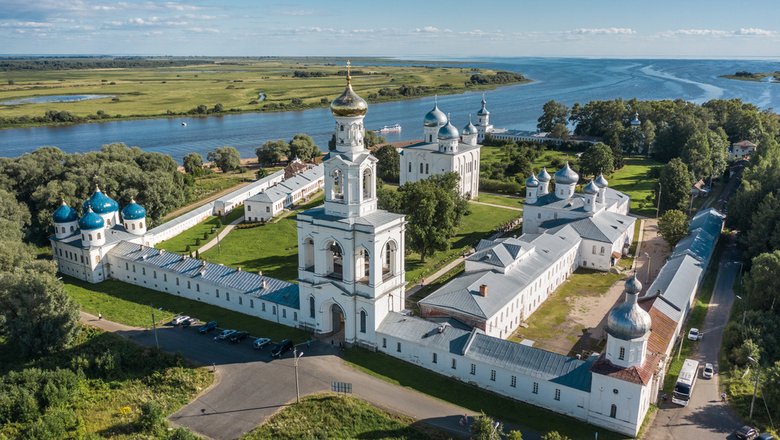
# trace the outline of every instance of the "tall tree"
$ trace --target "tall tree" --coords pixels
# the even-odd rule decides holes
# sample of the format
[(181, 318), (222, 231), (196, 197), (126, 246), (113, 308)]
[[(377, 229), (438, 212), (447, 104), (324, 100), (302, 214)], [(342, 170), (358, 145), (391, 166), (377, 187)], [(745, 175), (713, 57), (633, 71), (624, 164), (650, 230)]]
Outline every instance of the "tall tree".
[(313, 139), (307, 134), (300, 133), (294, 136), (289, 143), (289, 149), (288, 158), (292, 159), (296, 157), (305, 162), (311, 161), (321, 154), (319, 147), (315, 143)]
[(584, 175), (590, 175), (595, 176), (601, 173), (609, 175), (614, 171), (614, 157), (611, 148), (605, 144), (599, 142), (588, 147), (586, 151), (582, 153), (579, 160), (580, 170)]
[(202, 172), (203, 168), (203, 159), (200, 154), (195, 152), (191, 152), (184, 156), (183, 161), (183, 165), (185, 172), (189, 174), (196, 175)]
[(290, 154), (290, 147), (288, 143), (281, 139), (266, 142), (255, 150), (259, 163), (263, 166), (271, 166), (284, 161)]
[(688, 235), (688, 219), (684, 212), (673, 209), (665, 212), (660, 218), (658, 224), (659, 234), (673, 247), (683, 238)]
[(749, 207), (752, 213), (750, 224), (750, 228), (744, 232), (743, 244), (745, 244), (748, 258), (751, 258), (765, 252), (770, 252), (776, 249), (780, 249), (780, 198), (774, 193), (769, 193), (762, 199), (758, 205)]
[(369, 149), (377, 145), (382, 144), (386, 142), (385, 138), (374, 131), (366, 130), (364, 137), (364, 144), (365, 148)]
[(378, 159), (377, 168), (377, 173), (380, 179), (390, 182), (399, 182), (400, 164), (400, 156), (397, 150), (392, 145), (385, 145), (375, 150), (372, 154)]
[(752, 259), (751, 268), (744, 281), (744, 285), (751, 308), (756, 309), (767, 309), (776, 307), (780, 307), (780, 302), (777, 301), (780, 296), (780, 265), (780, 250), (773, 250), (775, 251), (760, 254)]
[(695, 180), (710, 176), (712, 171), (712, 156), (708, 137), (706, 133), (702, 132), (697, 132), (689, 138), (685, 145), (681, 155), (683, 160), (686, 164), (693, 175)]
[(542, 114), (538, 119), (537, 129), (542, 132), (551, 132), (557, 124), (562, 124), (565, 128), (569, 114), (569, 109), (565, 104), (552, 100), (550, 100), (543, 105)]
[(234, 147), (228, 146), (223, 146), (215, 149), (215, 150), (208, 153), (208, 160), (211, 161), (224, 172), (229, 172), (237, 170), (240, 168), (240, 154)]
[(482, 413), (481, 415), (474, 417), (474, 420), (470, 427), (471, 435), (471, 440), (501, 440), (503, 431), (503, 424), (494, 420), (494, 419)]
[(656, 136), (656, 126), (652, 120), (646, 120), (642, 122), (641, 128), (643, 144), (642, 147), (642, 152), (648, 156), (652, 151)]
[[(659, 207), (660, 213), (664, 213), (668, 210), (673, 209), (679, 210), (685, 212), (689, 208), (690, 193), (692, 185), (691, 176), (686, 165), (678, 158), (674, 158), (663, 167), (659, 180), (660, 188), (660, 200), (655, 200)], [(658, 197), (658, 191), (655, 196)]]

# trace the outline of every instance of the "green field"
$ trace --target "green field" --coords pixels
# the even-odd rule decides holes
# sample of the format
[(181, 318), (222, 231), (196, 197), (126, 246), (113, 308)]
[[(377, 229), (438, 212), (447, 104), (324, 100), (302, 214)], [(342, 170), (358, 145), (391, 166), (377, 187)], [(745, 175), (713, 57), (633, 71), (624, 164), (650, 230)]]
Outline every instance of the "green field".
[(307, 332), (262, 319), (173, 295), (113, 280), (104, 281), (98, 284), (91, 284), (68, 277), (64, 277), (66, 291), (74, 298), (84, 311), (93, 314), (101, 313), (105, 319), (128, 325), (148, 328), (151, 327), (151, 315), (154, 311), (157, 324), (168, 323), (174, 315), (181, 313), (197, 318), (205, 322), (212, 320), (218, 321), (219, 325), (250, 332), (253, 336), (261, 335), (276, 340), (291, 338), (298, 340), (308, 340)]
[(267, 440), (330, 439), (394, 439), (405, 440), (444, 439), (448, 437), (426, 426), (421, 426), (411, 418), (389, 414), (360, 399), (329, 394), (321, 394), (303, 398), (299, 404), (288, 406), (253, 431), (243, 437), (242, 440)]
[[(187, 366), (180, 357), (141, 347), (119, 336), (85, 327), (72, 345), (63, 351), (33, 359), (20, 359), (0, 341), (0, 382), (14, 374), (27, 374), (29, 378), (34, 377), (38, 368), (46, 372), (62, 369), (66, 372), (75, 371), (77, 380), (73, 387), (45, 385), (34, 383), (17, 383), (15, 387), (17, 391), (38, 386), (42, 388), (40, 400), (60, 401), (47, 409), (42, 419), (47, 423), (36, 423), (36, 417), (29, 422), (0, 422), (0, 439), (104, 438), (117, 439), (166, 438), (150, 433), (143, 433), (136, 423), (142, 404), (151, 401), (158, 403), (164, 414), (171, 414), (187, 403), (212, 383), (213, 377), (209, 370)], [(4, 405), (12, 405), (18, 398), (16, 393), (9, 393), (4, 396)], [(30, 408), (17, 407), (3, 412), (20, 414), (19, 410), (30, 412)], [(65, 431), (57, 433), (54, 427), (42, 432), (41, 425), (55, 425)], [(33, 434), (25, 429), (37, 425), (37, 431)], [(35, 411), (39, 411), (37, 399), (33, 399)]]
[[(84, 117), (101, 110), (112, 117), (116, 115), (147, 117), (184, 113), (202, 104), (212, 109), (219, 102), (226, 111), (262, 111), (267, 104), (266, 110), (292, 110), (326, 105), (343, 91), (345, 79), (336, 73), (345, 69), (344, 65), (334, 65), (335, 60), (308, 63), (294, 60), (277, 59), (273, 60), (240, 60), (235, 62), (173, 67), (98, 69), (44, 71), (8, 71), (0, 73), (0, 101), (47, 95), (99, 94), (112, 97), (68, 103), (53, 103), (10, 105), (0, 105), (0, 117), (39, 116), (50, 110), (66, 110), (76, 115)], [(355, 67), (369, 75), (353, 74), (353, 87), (363, 98), (373, 102), (411, 98), (418, 98), (420, 94), (368, 97), (383, 88), (397, 89), (403, 85), (431, 87), (424, 92), (429, 95), (455, 93), (467, 90), (465, 84), (474, 72), (470, 68), (414, 67), (376, 65)], [(326, 77), (294, 78), (293, 71), (307, 71), (326, 72)], [(493, 85), (481, 86), (473, 85), (468, 90), (492, 89)], [(481, 74), (494, 74), (492, 70), (482, 69)], [(292, 99), (302, 100), (293, 104)]]
[(523, 198), (516, 197), (500, 194), (490, 193), (486, 193), (480, 192), (478, 199), (479, 202), (494, 204), (508, 207), (513, 208), (522, 209), (523, 203)]
[(631, 157), (624, 160), (625, 166), (613, 173), (613, 175), (608, 177), (610, 187), (628, 194), (631, 198), (631, 213), (651, 217), (655, 217), (655, 207), (653, 201), (646, 201), (647, 197), (654, 195), (654, 189), (657, 185), (657, 179), (652, 179), (647, 176), (651, 169), (663, 166), (663, 164), (652, 159), (636, 157)]
[[(244, 206), (242, 205), (237, 207), (225, 216), (221, 217), (213, 216), (208, 218), (199, 224), (169, 239), (159, 243), (154, 247), (181, 254), (186, 253), (186, 249), (189, 244), (190, 252), (194, 253), (200, 246), (204, 245), (209, 241), (215, 238), (217, 234), (223, 230), (225, 226), (229, 224), (233, 221), (242, 217), (244, 213)], [(197, 239), (200, 239), (200, 245), (195, 244)], [(208, 234), (208, 238), (204, 238), (204, 234)], [(216, 230), (212, 233), (212, 229)]]
[(419, 367), (381, 353), (377, 353), (358, 348), (346, 350), (343, 358), (357, 369), (393, 384), (410, 388), (440, 399), (469, 409), (476, 412), (483, 411), (488, 415), (504, 422), (518, 425), (524, 429), (530, 429), (542, 434), (554, 430), (575, 440), (592, 440), (596, 431), (600, 440), (624, 439), (626, 437), (535, 406), (512, 400)]

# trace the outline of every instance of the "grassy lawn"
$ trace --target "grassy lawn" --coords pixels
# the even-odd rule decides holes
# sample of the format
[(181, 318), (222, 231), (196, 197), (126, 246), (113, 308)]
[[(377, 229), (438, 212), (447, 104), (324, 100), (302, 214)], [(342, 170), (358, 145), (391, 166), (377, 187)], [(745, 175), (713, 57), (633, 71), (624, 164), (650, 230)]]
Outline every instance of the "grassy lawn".
[(409, 440), (446, 439), (445, 435), (432, 429), (420, 426), (411, 418), (389, 414), (362, 400), (352, 397), (329, 394), (321, 394), (303, 398), (299, 404), (288, 406), (257, 428), (242, 438), (242, 440), (283, 439), (401, 439)]
[[(237, 219), (243, 217), (244, 211), (244, 206), (242, 205), (237, 207), (225, 216), (221, 217), (213, 216), (208, 218), (199, 224), (169, 239), (159, 243), (154, 247), (181, 254), (186, 253), (186, 249), (189, 244), (191, 253), (196, 251), (200, 246), (204, 245), (213, 238), (228, 224)], [(196, 245), (197, 239), (200, 239), (200, 245)], [(212, 235), (211, 231), (215, 228), (217, 229)], [(204, 238), (205, 234), (209, 234), (207, 238)]]
[(647, 202), (646, 198), (652, 195), (654, 189), (657, 185), (657, 179), (651, 179), (646, 176), (652, 168), (661, 167), (663, 164), (652, 159), (633, 157), (624, 159), (625, 166), (608, 177), (610, 187), (628, 194), (631, 198), (631, 213), (652, 217), (655, 217), (655, 207), (652, 202)]
[[(6, 117), (42, 115), (48, 110), (66, 110), (80, 116), (87, 116), (101, 110), (111, 116), (163, 116), (186, 112), (202, 104), (212, 109), (216, 103), (223, 104), (225, 112), (250, 111), (274, 110), (298, 110), (310, 107), (324, 107), (344, 89), (344, 76), (336, 73), (345, 69), (344, 65), (335, 65), (333, 59), (307, 60), (285, 59), (263, 60), (242, 59), (224, 63), (168, 67), (67, 70), (55, 71), (17, 71), (3, 72), (0, 76), (0, 101), (37, 96), (67, 94), (108, 95), (104, 98), (66, 103), (44, 103), (0, 106), (0, 116)], [(373, 65), (355, 67), (352, 82), (355, 89), (371, 102), (407, 99), (400, 95), (393, 96), (377, 95), (381, 88), (397, 89), (405, 84), (428, 87), (426, 94), (449, 94), (472, 90), (494, 89), (496, 85), (464, 85), (473, 73), (470, 68)], [(325, 72), (325, 77), (294, 77), (295, 70)], [(493, 75), (495, 71), (481, 68), (481, 74)], [(362, 76), (360, 70), (376, 73)]]
[[(298, 275), (297, 226), (294, 213), (274, 222), (245, 229), (233, 229), (221, 242), (219, 247), (214, 247), (200, 256), (208, 261), (255, 272), (262, 271), (264, 275), (288, 281), (295, 281)], [(323, 197), (319, 196), (300, 208), (296, 211), (304, 210), (322, 204)]]
[(679, 357), (677, 354), (679, 347), (679, 340), (672, 351), (670, 364), (664, 380), (664, 391), (671, 395), (684, 360), (690, 356), (696, 342), (689, 341), (686, 336), (688, 328), (695, 328), (702, 329), (704, 320), (708, 309), (710, 300), (715, 286), (721, 255), (721, 243), (720, 241), (703, 282), (689, 315), (687, 322), (683, 327), (682, 345), (682, 349)]
[[(54, 418), (49, 417), (48, 422), (60, 426), (71, 435), (55, 434), (49, 430), (48, 435), (28, 436), (22, 432), (33, 423), (11, 422), (0, 424), (0, 438), (98, 438), (121, 439), (160, 438), (142, 432), (136, 424), (141, 404), (154, 400), (161, 406), (164, 414), (172, 414), (212, 383), (214, 377), (207, 369), (195, 368), (185, 365), (180, 357), (163, 353), (153, 349), (141, 347), (118, 336), (85, 327), (72, 345), (61, 352), (33, 359), (20, 359), (0, 342), (0, 383), (11, 373), (33, 375), (29, 369), (38, 368), (45, 372), (57, 369), (76, 372), (77, 380), (73, 387), (55, 385), (51, 390), (35, 383), (17, 384), (16, 389), (40, 386), (44, 396), (63, 399), (60, 404), (46, 410), (44, 414), (53, 414)], [(11, 406), (15, 394), (9, 393), (4, 403)], [(39, 411), (37, 403), (34, 410)]]
[(362, 349), (355, 348), (345, 351), (344, 359), (358, 369), (388, 382), (413, 389), (429, 395), (478, 412), (481, 411), (504, 422), (510, 422), (518, 425), (524, 429), (528, 429), (543, 433), (554, 430), (573, 439), (590, 440), (594, 438), (594, 432), (598, 431), (600, 440), (622, 439), (626, 437), (584, 423), (568, 417), (483, 390), (402, 361), (384, 354), (371, 352)]
[[(552, 150), (545, 150), (538, 158), (532, 162), (532, 167), (537, 174), (543, 167), (547, 167), (548, 171), (551, 175), (559, 168), (553, 165), (554, 162), (576, 161), (576, 158), (572, 152)], [(483, 146), (480, 151), (480, 162), (483, 164), (506, 161), (507, 159), (506, 152), (503, 147)]]
[(582, 328), (577, 324), (567, 319), (572, 311), (572, 305), (571, 301), (575, 298), (588, 297), (599, 297), (604, 295), (614, 283), (621, 279), (622, 275), (586, 269), (578, 269), (533, 313), (527, 321), (528, 328), (519, 328), (509, 339), (518, 342), (524, 339), (529, 339), (535, 341), (537, 346), (559, 352), (547, 346), (554, 342), (564, 339), (573, 346), (582, 335)]
[(406, 252), (406, 279), (409, 286), (416, 284), (422, 278), (433, 273), (478, 243), (480, 239), (485, 238), (493, 232), (501, 225), (515, 218), (519, 217), (521, 213), (511, 210), (470, 203), (471, 214), (464, 217), (456, 235), (450, 240), (451, 246), (450, 250), (437, 252), (433, 255), (428, 257), (425, 262), (420, 261), (419, 254), (412, 252)]
[(523, 199), (518, 197), (514, 197), (506, 195), (491, 193), (484, 193), (480, 192), (478, 200), (480, 202), (493, 204), (497, 205), (506, 206), (512, 208), (522, 209), (523, 203)]
[(220, 326), (228, 326), (235, 329), (248, 331), (252, 335), (260, 335), (276, 340), (291, 338), (298, 340), (305, 340), (309, 338), (306, 332), (269, 321), (200, 302), (114, 280), (110, 280), (94, 285), (68, 277), (64, 277), (66, 291), (74, 298), (84, 311), (94, 314), (102, 313), (105, 319), (129, 325), (147, 328), (151, 326), (151, 314), (153, 310), (158, 324), (168, 323), (175, 314), (183, 313), (204, 321), (217, 320)]

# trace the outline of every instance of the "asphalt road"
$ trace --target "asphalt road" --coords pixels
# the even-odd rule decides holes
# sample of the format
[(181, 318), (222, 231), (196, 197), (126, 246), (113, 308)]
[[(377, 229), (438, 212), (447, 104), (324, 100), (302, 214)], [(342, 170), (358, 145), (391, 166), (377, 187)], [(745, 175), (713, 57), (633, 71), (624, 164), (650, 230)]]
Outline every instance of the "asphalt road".
[[(695, 439), (699, 440), (733, 438), (732, 432), (742, 425), (741, 421), (725, 404), (720, 401), (718, 361), (724, 327), (728, 321), (730, 312), (735, 296), (733, 285), (740, 270), (739, 255), (735, 245), (731, 242), (723, 250), (715, 286), (702, 330), (704, 335), (701, 341), (695, 342), (685, 339), (683, 344), (698, 344), (697, 350), (693, 357), (701, 363), (710, 362), (715, 366), (715, 376), (711, 379), (704, 379), (699, 375), (692, 397), (687, 407), (680, 407), (671, 403), (671, 398), (659, 408), (657, 415), (645, 438), (650, 440)], [(676, 345), (672, 355), (678, 351)]]

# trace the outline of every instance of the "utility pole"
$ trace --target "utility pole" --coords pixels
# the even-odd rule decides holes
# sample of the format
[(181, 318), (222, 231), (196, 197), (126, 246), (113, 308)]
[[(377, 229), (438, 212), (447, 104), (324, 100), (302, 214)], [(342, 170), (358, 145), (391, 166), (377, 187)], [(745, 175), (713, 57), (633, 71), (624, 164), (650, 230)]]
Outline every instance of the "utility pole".
[(295, 383), (296, 385), (296, 403), (300, 403), (299, 377), (298, 374), (298, 362), (299, 358), (303, 356), (304, 353), (302, 351), (299, 355), (296, 348), (294, 347), (294, 352), (293, 350), (294, 358)]
[(656, 218), (660, 217), (659, 216), (660, 206), (661, 195), (662, 189), (662, 185), (660, 181), (659, 180), (658, 185), (659, 187), (657, 205)]
[(756, 398), (757, 390), (759, 379), (759, 366), (757, 361), (753, 357), (748, 357), (748, 360), (753, 361), (755, 368), (755, 375), (754, 390), (751, 402), (750, 408), (749, 419), (752, 419), (755, 400)]
[(684, 339), (685, 339), (685, 336), (684, 331), (680, 336), (680, 344), (678, 350), (677, 359), (678, 361), (681, 355), (681, 351)]
[(151, 314), (152, 322), (152, 326), (156, 344), (157, 349), (159, 350), (159, 343), (156, 328), (156, 324), (153, 306), (152, 309)]

